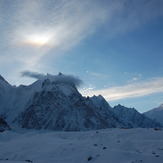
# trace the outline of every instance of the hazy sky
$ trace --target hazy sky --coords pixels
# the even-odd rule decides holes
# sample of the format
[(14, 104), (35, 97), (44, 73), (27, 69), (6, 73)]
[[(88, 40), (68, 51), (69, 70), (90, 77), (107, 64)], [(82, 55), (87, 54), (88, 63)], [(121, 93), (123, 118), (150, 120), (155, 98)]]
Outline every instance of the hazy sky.
[(151, 109), (163, 103), (163, 0), (71, 0), (0, 0), (0, 73), (11, 85), (30, 84), (35, 80), (29, 78), (21, 77), (21, 72), (26, 71), (55, 74), (61, 72), (65, 74), (77, 76), (82, 79), (84, 84), (80, 88), (80, 92), (84, 95), (102, 94), (112, 106), (119, 103), (129, 107), (134, 107), (141, 112)]

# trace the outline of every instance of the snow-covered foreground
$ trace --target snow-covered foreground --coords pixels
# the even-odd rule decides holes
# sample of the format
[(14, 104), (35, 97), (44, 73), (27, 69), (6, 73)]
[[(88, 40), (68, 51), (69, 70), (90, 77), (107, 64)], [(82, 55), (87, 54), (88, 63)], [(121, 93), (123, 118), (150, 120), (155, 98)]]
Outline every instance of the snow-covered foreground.
[(63, 132), (41, 131), (26, 130), (18, 131), (6, 131), (0, 134), (0, 163), (26, 163), (30, 162), (37, 163), (85, 163), (89, 162), (96, 163), (155, 163), (163, 163), (163, 130), (145, 129), (107, 129), (105, 130), (92, 131), (84, 132)]

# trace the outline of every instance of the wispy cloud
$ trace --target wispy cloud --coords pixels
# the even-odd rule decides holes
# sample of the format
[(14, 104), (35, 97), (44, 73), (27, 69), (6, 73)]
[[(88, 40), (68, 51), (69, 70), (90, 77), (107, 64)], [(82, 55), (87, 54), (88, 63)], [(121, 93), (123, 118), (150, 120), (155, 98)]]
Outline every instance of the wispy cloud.
[[(77, 1), (75, 0), (59, 0), (61, 1), (55, 0), (39, 0), (35, 1), (31, 0), (14, 0), (10, 2), (3, 0), (2, 6), (5, 20), (4, 24), (7, 23), (8, 27), (5, 33), (8, 37), (9, 40), (18, 45), (25, 45), (29, 48), (34, 47), (38, 50), (43, 43), (47, 43), (45, 47), (48, 50), (52, 48), (57, 49), (66, 49), (71, 47), (79, 42), (90, 34), (95, 31), (98, 26), (105, 22), (105, 24), (108, 29), (109, 34), (112, 35), (133, 29), (147, 22), (153, 18), (163, 15), (163, 11), (162, 10), (163, 4), (161, 0), (136, 0), (130, 1), (126, 0), (122, 0), (112, 1), (114, 0), (106, 1), (102, 0), (101, 2), (90, 0)], [(41, 42), (37, 43), (37, 37)]]
[(92, 76), (101, 77), (106, 77), (107, 75), (106, 74), (95, 72), (87, 71), (85, 72)]
[(140, 97), (143, 96), (155, 93), (163, 93), (163, 77), (159, 77), (157, 78), (153, 78), (148, 80), (131, 83), (127, 85), (114, 87), (103, 89), (97, 90), (85, 91), (81, 90), (81, 93), (86, 96), (90, 96), (97, 95), (101, 94), (102, 95), (107, 99), (105, 100), (111, 101), (128, 98)]
[(48, 79), (51, 80), (53, 82), (65, 83), (69, 83), (73, 84), (78, 87), (82, 84), (82, 80), (79, 79), (79, 78), (72, 75), (67, 75), (60, 73), (57, 75), (45, 74), (47, 75), (35, 72), (27, 71), (23, 71), (22, 73), (21, 71), (21, 75), (22, 77), (26, 77), (42, 80)]
[(0, 57), (5, 58), (10, 58), (16, 62), (23, 63), (22, 69), (30, 69), (34, 70), (42, 57), (46, 55), (49, 51), (53, 49), (54, 56), (56, 55), (56, 51), (60, 50), (62, 51), (70, 48), (78, 43), (92, 33), (106, 20), (107, 16), (107, 9), (102, 7), (103, 5), (99, 3), (92, 0), (86, 0), (80, 1), (72, 0), (66, 1), (68, 0), (39, 0), (35, 1), (31, 0), (25, 0), (21, 1), (19, 0), (7, 1), (3, 0), (0, 7), (1, 11), (0, 20), (3, 19), (3, 23), (0, 28), (2, 32), (3, 36), (3, 42), (0, 42), (0, 47), (3, 52), (6, 47), (8, 47), (3, 54), (8, 54)]
[(40, 79), (45, 77), (47, 75), (35, 72), (25, 71), (22, 72), (21, 73), (22, 78), (23, 77), (27, 77), (36, 79)]
[(16, 21), (15, 35), (18, 36), (17, 43), (23, 43), (29, 45), (30, 41), (32, 46), (32, 40), (28, 40), (28, 36), (39, 35), (43, 35), (41, 36), (47, 37), (48, 45), (54, 47), (52, 48), (64, 49), (68, 48), (74, 45), (84, 38), (94, 30), (99, 22), (99, 25), (106, 15), (102, 13), (104, 12), (101, 7), (91, 1), (83, 0), (85, 1), (78, 1), (72, 0), (68, 1), (64, 0), (58, 1), (59, 0), (49, 1), (50, 0), (44, 1), (40, 1), (27, 0), (23, 1), (18, 1), (16, 7), (17, 11), (14, 17)]
[[(131, 0), (133, 1), (125, 0), (99, 0), (84, 0), (80, 1), (74, 0), (15, 0), (10, 1), (2, 0), (0, 2), (0, 28), (2, 40), (0, 40), (0, 49), (2, 53), (0, 55), (0, 65), (7, 64), (12, 61), (14, 65), (18, 65), (16, 71), (19, 72), (24, 69), (37, 70), (41, 70), (43, 66), (42, 62), (40, 62), (41, 58), (47, 55), (49, 51), (54, 50), (51, 54), (55, 57), (58, 51), (64, 51), (78, 44), (82, 40), (86, 38), (93, 33), (103, 24), (108, 32), (108, 37), (113, 37), (132, 30), (141, 26), (149, 22), (155, 18), (163, 15), (163, 0)], [(1, 66), (1, 69), (6, 69), (6, 66)], [(13, 68), (10, 69), (12, 74)], [(98, 73), (93, 75), (99, 75)]]

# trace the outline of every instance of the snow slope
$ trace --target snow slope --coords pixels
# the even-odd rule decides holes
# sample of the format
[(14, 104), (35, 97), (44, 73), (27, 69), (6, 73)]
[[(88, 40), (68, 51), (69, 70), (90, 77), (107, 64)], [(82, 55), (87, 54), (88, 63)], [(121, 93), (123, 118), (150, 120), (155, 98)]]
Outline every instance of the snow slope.
[(118, 115), (119, 118), (123, 119), (124, 123), (125, 123), (129, 124), (127, 125), (134, 128), (139, 127), (143, 127), (143, 128), (147, 127), (149, 128), (154, 127), (158, 126), (156, 127), (161, 127), (161, 124), (158, 123), (154, 121), (142, 114), (137, 111), (136, 109), (132, 108), (128, 108), (119, 104), (119, 105), (116, 106), (112, 109), (114, 113)]
[(11, 125), (12, 125), (13, 120), (23, 111), (24, 111), (26, 105), (31, 97), (33, 96), (34, 92), (38, 91), (40, 89), (41, 85), (41, 81), (39, 80), (28, 86), (22, 85), (18, 86), (20, 87), (12, 86), (5, 81), (6, 80), (1, 80), (1, 77), (0, 79), (0, 115), (5, 118), (7, 122)]
[(26, 130), (22, 131), (6, 131), (0, 134), (0, 163), (25, 163), (29, 162), (38, 163), (86, 163), (90, 162), (95, 163), (156, 163), (163, 163), (163, 130), (145, 129), (138, 129), (108, 129), (95, 131), (77, 132), (59, 132)]
[(8, 110), (8, 105), (7, 104), (9, 101), (10, 94), (13, 87), (0, 75), (0, 116), (3, 112), (4, 115), (5, 110)]
[(144, 113), (144, 115), (145, 115), (150, 118), (157, 121), (163, 125), (163, 104), (158, 107)]
[(28, 103), (25, 110), (16, 120), (23, 128), (34, 129), (49, 129), (61, 131), (83, 131), (87, 130), (107, 128), (112, 127), (116, 127), (116, 122), (113, 118), (109, 118), (108, 110), (107, 108), (103, 109), (104, 113), (102, 116), (101, 112), (93, 103), (90, 105), (91, 102), (89, 98), (87, 99), (83, 97), (78, 91), (74, 85), (70, 83), (60, 82), (52, 82), (47, 78), (43, 83), (41, 88), (39, 92), (35, 92), (33, 96)]

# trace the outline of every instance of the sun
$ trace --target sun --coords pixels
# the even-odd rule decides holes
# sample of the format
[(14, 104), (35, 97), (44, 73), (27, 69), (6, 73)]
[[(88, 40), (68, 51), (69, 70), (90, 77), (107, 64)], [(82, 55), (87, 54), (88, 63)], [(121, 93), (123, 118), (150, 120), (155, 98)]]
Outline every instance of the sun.
[(29, 34), (31, 35), (26, 35), (25, 40), (24, 38), (24, 43), (28, 45), (40, 47), (47, 46), (51, 43), (50, 42), (52, 36), (48, 34)]

